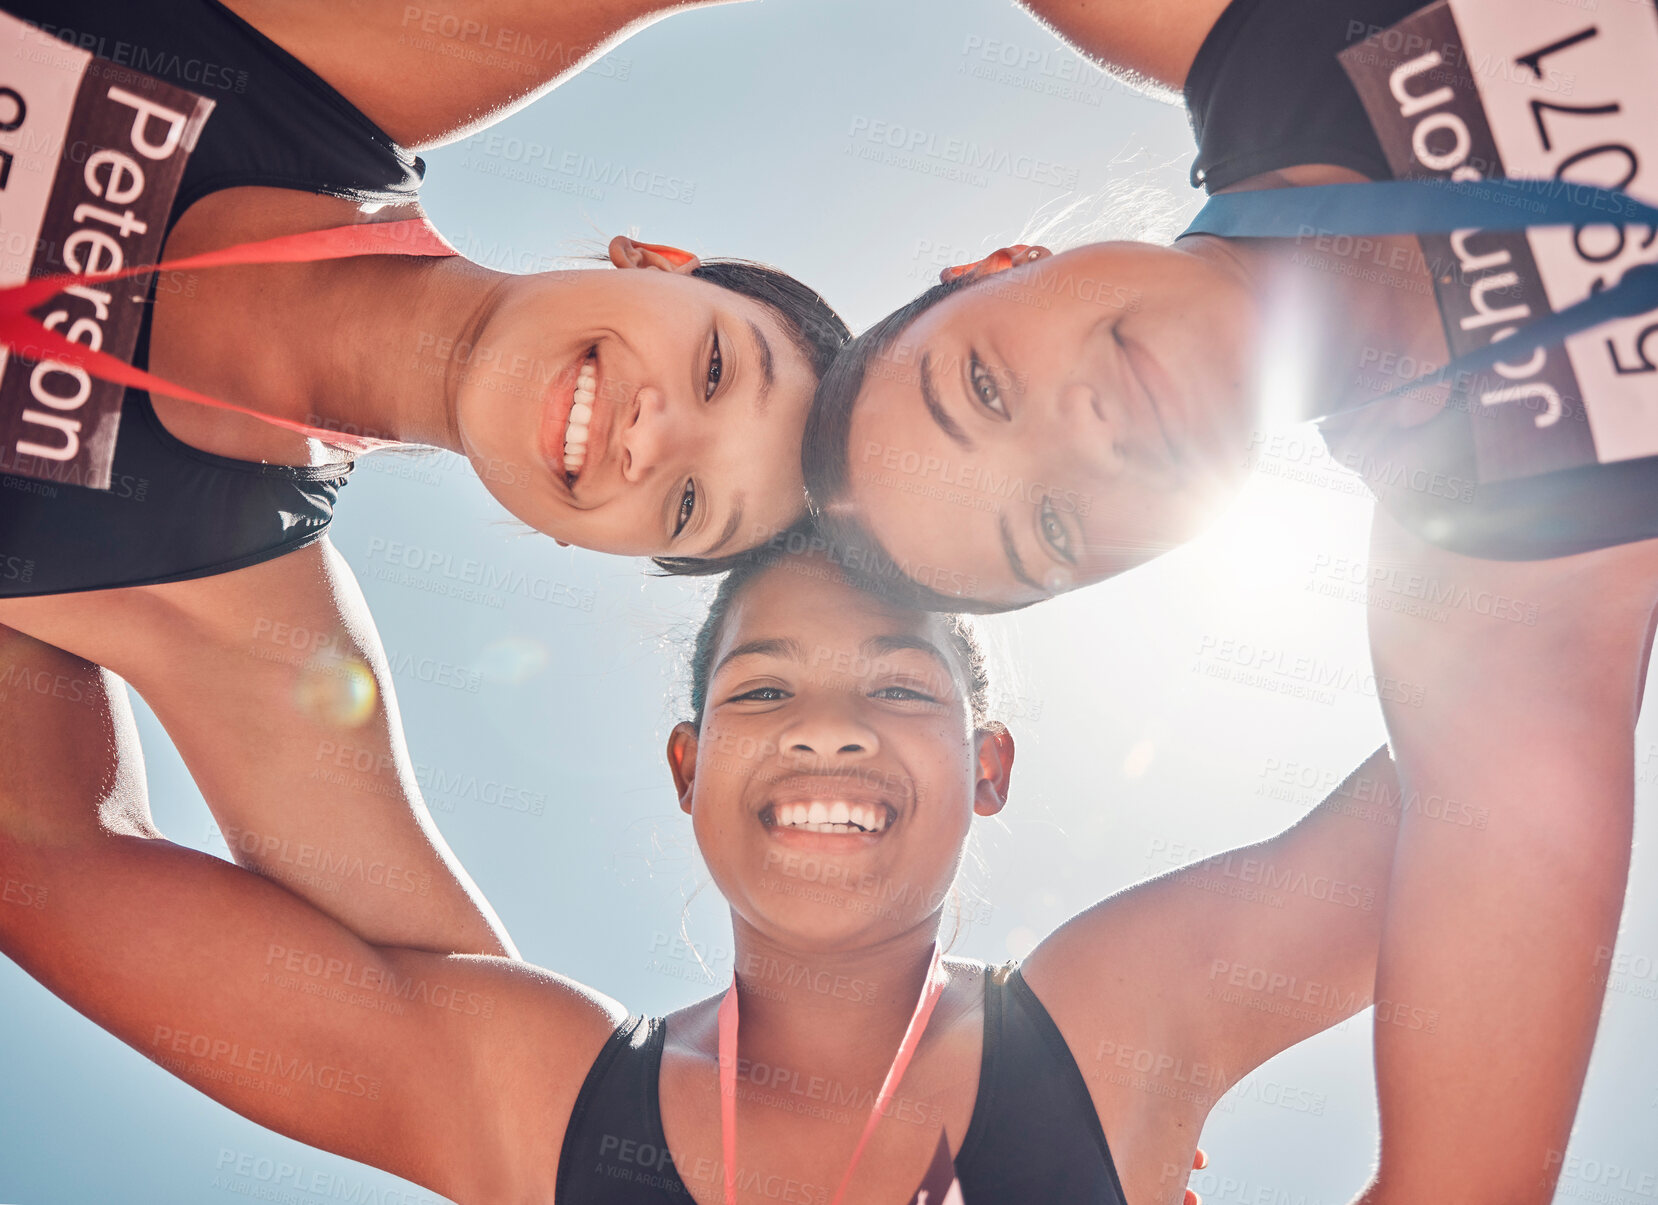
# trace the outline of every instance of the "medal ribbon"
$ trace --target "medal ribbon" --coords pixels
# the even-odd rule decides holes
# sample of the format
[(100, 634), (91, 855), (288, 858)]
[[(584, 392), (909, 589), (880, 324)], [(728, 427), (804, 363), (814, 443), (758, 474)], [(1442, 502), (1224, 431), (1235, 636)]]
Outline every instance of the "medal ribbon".
[[(1459, 228), (1514, 230), (1543, 226), (1624, 223), (1658, 227), (1658, 207), (1621, 191), (1552, 180), (1489, 178), (1476, 181), (1396, 180), (1257, 190), (1213, 195), (1181, 236), (1204, 234), (1226, 237), (1299, 237), (1309, 233), (1385, 235), (1451, 232)], [(1437, 371), (1408, 381), (1383, 395), (1319, 418), (1317, 422), (1378, 406), (1423, 388), (1453, 381), (1462, 373), (1475, 374), (1609, 321), (1658, 310), (1658, 262), (1632, 264), (1614, 285), (1519, 327), (1513, 333), (1457, 356)]]
[[(941, 969), (941, 951), (935, 943), (922, 993), (841, 1181), (829, 1205), (840, 1205), (852, 1176), (885, 1109), (893, 1100), (945, 985)], [(739, 1004), (736, 973), (718, 1009), (718, 1054), (721, 1100), (721, 1130), (724, 1171), (724, 1197), (726, 1205), (736, 1205), (736, 1123), (735, 1119)]]
[(398, 441), (352, 436), (281, 418), (179, 386), (133, 366), (112, 355), (72, 341), (47, 328), (27, 311), (44, 304), (68, 288), (119, 280), (159, 270), (323, 261), (366, 255), (452, 256), (458, 254), (422, 217), (393, 222), (359, 224), (277, 237), (149, 265), (130, 266), (114, 272), (91, 274), (64, 274), (34, 278), (0, 289), (0, 344), (31, 360), (47, 360), (80, 369), (100, 379), (246, 415), (305, 436), (363, 450), (394, 445)]

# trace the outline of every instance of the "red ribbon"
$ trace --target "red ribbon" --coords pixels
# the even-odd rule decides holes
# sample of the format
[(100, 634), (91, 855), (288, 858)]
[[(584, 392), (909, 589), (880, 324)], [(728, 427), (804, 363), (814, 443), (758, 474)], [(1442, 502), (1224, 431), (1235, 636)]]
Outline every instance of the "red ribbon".
[(149, 265), (130, 266), (114, 272), (37, 277), (0, 290), (0, 342), (25, 358), (79, 368), (97, 378), (252, 417), (305, 436), (364, 450), (392, 445), (398, 441), (351, 436), (281, 418), (185, 388), (49, 330), (28, 311), (42, 305), (69, 287), (119, 280), (159, 270), (320, 261), (367, 255), (451, 256), (458, 254), (422, 217), (386, 223), (367, 223), (283, 236)]
[[(946, 984), (941, 967), (941, 951), (935, 943), (922, 993), (861, 1134), (849, 1164), (829, 1205), (840, 1205), (855, 1170), (878, 1123), (894, 1097)], [(737, 1172), (735, 1115), (739, 1010), (736, 974), (717, 1011), (718, 1058), (721, 1098), (722, 1153), (724, 1168), (724, 1199), (727, 1205), (735, 1205)], [(948, 1161), (948, 1146), (943, 1149)]]

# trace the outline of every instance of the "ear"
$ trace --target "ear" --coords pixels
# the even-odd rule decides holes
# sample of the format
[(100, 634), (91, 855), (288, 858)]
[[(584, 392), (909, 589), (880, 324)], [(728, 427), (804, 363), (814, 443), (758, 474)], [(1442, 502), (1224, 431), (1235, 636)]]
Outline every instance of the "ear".
[(669, 736), (666, 751), (666, 755), (681, 809), (689, 816), (692, 811), (692, 790), (694, 782), (698, 744), (697, 730), (690, 722), (681, 722), (676, 724)]
[(973, 263), (943, 269), (940, 274), (940, 283), (947, 283), (961, 278), (978, 279), (1018, 266), (1022, 266), (1051, 256), (1052, 252), (1044, 246), (1016, 244), (998, 250), (980, 260)]
[(620, 235), (611, 240), (608, 250), (610, 260), (616, 268), (653, 269), (680, 274), (689, 274), (700, 266), (700, 259), (690, 252), (673, 246), (643, 243)]
[(1015, 753), (1014, 739), (1007, 728), (998, 721), (976, 731), (977, 778), (974, 796), (974, 812), (981, 816), (991, 816), (1000, 812), (1006, 804)]

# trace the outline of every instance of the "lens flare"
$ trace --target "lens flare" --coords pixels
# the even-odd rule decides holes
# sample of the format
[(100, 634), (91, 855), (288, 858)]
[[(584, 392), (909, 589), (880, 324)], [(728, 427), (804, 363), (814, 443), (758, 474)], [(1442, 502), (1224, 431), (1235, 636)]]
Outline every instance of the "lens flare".
[(365, 663), (358, 659), (333, 653), (319, 653), (302, 667), (295, 689), (295, 706), (302, 714), (317, 723), (333, 726), (356, 727), (366, 722), (374, 712), (377, 701), (377, 688), (373, 675)]
[(525, 681), (544, 671), (550, 659), (550, 652), (543, 642), (530, 637), (510, 636), (492, 641), (481, 650), (474, 667), (491, 683), (517, 684)]
[(1149, 739), (1142, 739), (1130, 749), (1123, 762), (1122, 771), (1125, 777), (1136, 778), (1143, 776), (1156, 758), (1156, 745)]

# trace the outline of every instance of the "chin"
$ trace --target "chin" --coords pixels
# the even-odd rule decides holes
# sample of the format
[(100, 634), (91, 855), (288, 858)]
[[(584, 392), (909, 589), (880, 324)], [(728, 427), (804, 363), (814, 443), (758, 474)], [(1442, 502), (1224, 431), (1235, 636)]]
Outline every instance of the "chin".
[(804, 900), (799, 898), (763, 901), (764, 906), (756, 910), (759, 923), (754, 926), (788, 946), (825, 953), (848, 951), (875, 945), (885, 934), (873, 931), (873, 926), (885, 920), (880, 914), (880, 904), (856, 895), (836, 902)]

